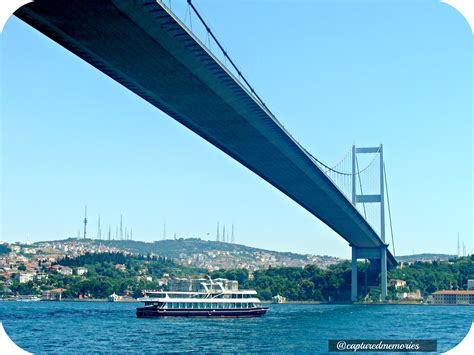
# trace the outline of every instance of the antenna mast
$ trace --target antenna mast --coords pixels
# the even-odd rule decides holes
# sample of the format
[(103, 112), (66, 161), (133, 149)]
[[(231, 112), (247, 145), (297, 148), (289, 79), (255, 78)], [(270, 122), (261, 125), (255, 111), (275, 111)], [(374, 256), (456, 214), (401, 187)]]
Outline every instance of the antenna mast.
[(87, 231), (86, 233), (87, 219), (87, 204), (85, 207), (85, 215), (83, 223), (84, 221), (84, 232), (83, 239), (86, 239)]
[(101, 228), (100, 219), (100, 215), (99, 213), (98, 220), (98, 229), (97, 236), (100, 241), (101, 239)]

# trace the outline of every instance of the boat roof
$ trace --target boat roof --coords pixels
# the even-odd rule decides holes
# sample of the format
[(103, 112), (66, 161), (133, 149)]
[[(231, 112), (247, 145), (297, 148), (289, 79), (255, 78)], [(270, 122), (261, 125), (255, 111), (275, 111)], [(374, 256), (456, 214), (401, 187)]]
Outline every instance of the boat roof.
[(240, 290), (236, 291), (228, 290), (224, 289), (224, 290), (204, 291), (165, 291), (161, 290), (153, 291), (145, 291), (146, 294), (167, 294), (188, 295), (197, 295), (218, 294), (256, 294), (258, 293), (254, 290)]

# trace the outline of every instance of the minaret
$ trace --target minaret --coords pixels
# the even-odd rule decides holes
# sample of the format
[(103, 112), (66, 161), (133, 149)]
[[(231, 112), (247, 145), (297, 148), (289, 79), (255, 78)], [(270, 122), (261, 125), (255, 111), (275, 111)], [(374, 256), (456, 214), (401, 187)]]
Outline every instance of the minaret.
[(122, 215), (120, 215), (120, 230), (119, 239), (122, 240), (123, 238), (123, 232), (122, 219)]
[(231, 243), (234, 244), (235, 244), (234, 228), (234, 226), (232, 223), (231, 236)]
[(115, 238), (113, 239), (118, 240), (118, 227), (116, 224)]
[(98, 226), (97, 237), (100, 241), (101, 239), (101, 230), (100, 219), (100, 215), (99, 213), (98, 220)]
[(216, 238), (216, 242), (220, 242), (220, 233), (219, 226), (219, 222), (217, 222), (217, 227)]
[(83, 223), (84, 221), (84, 234), (83, 238), (86, 239), (87, 231), (86, 232), (87, 220), (87, 206), (85, 206), (85, 215)]
[(166, 240), (166, 222), (165, 220), (163, 227), (163, 240)]
[(131, 227), (130, 232), (130, 240), (133, 240), (133, 231)]
[(223, 239), (222, 237), (224, 243), (225, 241), (226, 243), (226, 237), (225, 228), (225, 224), (223, 227), (223, 234), (222, 232)]
[(110, 242), (111, 238), (111, 227), (109, 224), (108, 235), (108, 239)]

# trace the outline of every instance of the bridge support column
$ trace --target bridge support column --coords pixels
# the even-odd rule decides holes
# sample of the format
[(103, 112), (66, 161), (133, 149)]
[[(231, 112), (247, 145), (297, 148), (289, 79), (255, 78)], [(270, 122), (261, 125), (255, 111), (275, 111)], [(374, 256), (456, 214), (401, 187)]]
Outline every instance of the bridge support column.
[(380, 272), (381, 284), (381, 299), (382, 301), (386, 301), (387, 297), (387, 247), (383, 245), (380, 249), (381, 273)]
[(351, 266), (352, 264), (351, 279), (351, 301), (354, 302), (357, 300), (357, 293), (358, 295), (357, 286), (357, 251), (356, 247), (352, 246), (352, 261)]
[(351, 300), (354, 301), (357, 297), (357, 258), (363, 259), (376, 260), (380, 260), (380, 282), (381, 296), (380, 294), (381, 301), (386, 301), (387, 297), (387, 245), (381, 245), (383, 246), (372, 248), (365, 248), (361, 247), (357, 248), (352, 245), (352, 285)]

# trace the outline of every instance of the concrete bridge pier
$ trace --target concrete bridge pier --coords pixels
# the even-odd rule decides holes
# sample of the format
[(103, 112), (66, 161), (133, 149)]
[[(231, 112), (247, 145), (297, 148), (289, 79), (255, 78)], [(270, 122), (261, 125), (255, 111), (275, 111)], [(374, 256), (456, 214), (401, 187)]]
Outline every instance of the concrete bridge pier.
[(385, 301), (387, 297), (387, 245), (382, 245), (384, 246), (373, 248), (362, 248), (351, 246), (352, 250), (352, 257), (351, 264), (352, 268), (351, 273), (351, 301), (354, 302), (357, 300), (358, 291), (357, 278), (357, 259), (379, 260), (380, 262), (381, 295), (381, 300)]
[(357, 248), (353, 246), (352, 245), (352, 250), (351, 271), (351, 301), (354, 302), (357, 300), (358, 289), (357, 278), (357, 272), (358, 274), (357, 265)]

